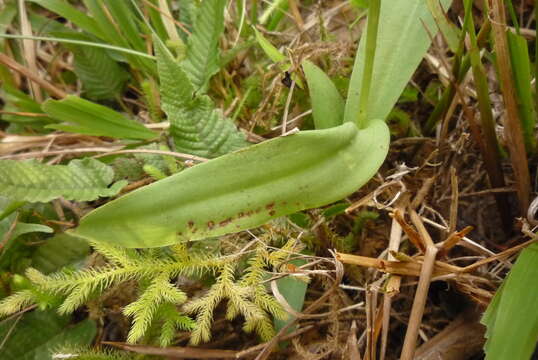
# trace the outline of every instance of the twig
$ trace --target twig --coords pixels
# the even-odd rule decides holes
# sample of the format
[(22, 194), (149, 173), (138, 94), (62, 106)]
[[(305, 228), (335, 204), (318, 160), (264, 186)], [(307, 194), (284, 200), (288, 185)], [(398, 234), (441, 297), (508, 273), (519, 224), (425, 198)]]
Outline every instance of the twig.
[(451, 234), (455, 232), (457, 224), (458, 206), (458, 198), (459, 194), (458, 187), (458, 178), (456, 175), (456, 171), (454, 167), (450, 168), (451, 192), (451, 200), (450, 209), (449, 226), (448, 233)]
[(410, 215), (413, 223), (416, 227), (426, 247), (426, 250), (420, 274), (419, 282), (416, 291), (405, 337), (400, 360), (412, 360), (415, 352), (417, 337), (424, 312), (425, 306), (433, 272), (435, 267), (438, 250), (417, 213), (411, 209)]
[(203, 162), (207, 161), (208, 159), (188, 154), (166, 151), (160, 150), (142, 149), (122, 150), (118, 150), (118, 148), (96, 147), (90, 148), (81, 148), (62, 150), (57, 150), (42, 152), (43, 151), (35, 152), (30, 152), (19, 154), (1, 156), (0, 159), (16, 159), (37, 158), (54, 155), (66, 154), (89, 153), (95, 152), (98, 153), (104, 153), (99, 155), (94, 156), (95, 158), (112, 155), (131, 153), (143, 153), (163, 155), (171, 156), (187, 160)]
[[(384, 294), (383, 299), (383, 312), (381, 341), (380, 360), (384, 360), (386, 355), (387, 342), (390, 323), (390, 317), (392, 298), (395, 294), (392, 290)], [(402, 229), (399, 223), (393, 217), (392, 222), (388, 249), (389, 251), (388, 260), (392, 261), (397, 260), (390, 253), (390, 251), (398, 251), (400, 245), (402, 234)], [(402, 277), (396, 276), (391, 276), (388, 281), (391, 285), (391, 289), (398, 287)], [(404, 209), (398, 208), (394, 211), (397, 212), (401, 211)]]
[[(36, 45), (32, 40), (24, 39), (22, 42), (24, 60), (25, 60), (30, 71), (35, 74), (38, 74), (38, 69), (36, 59)], [(27, 36), (32, 36), (32, 29), (31, 24), (28, 18), (25, 2), (24, 0), (19, 0), (18, 5), (19, 15), (21, 31), (22, 35)], [(40, 103), (43, 99), (40, 88), (38, 83), (34, 81), (29, 81), (30, 89), (33, 96), (36, 101)]]
[(143, 345), (136, 345), (117, 342), (113, 342), (103, 341), (102, 344), (106, 344), (125, 350), (141, 354), (152, 355), (157, 355), (178, 358), (209, 359), (232, 359), (237, 358), (237, 351), (230, 350), (210, 349), (205, 349), (197, 347), (180, 347), (176, 346), (163, 348)]
[(415, 352), (417, 337), (422, 319), (426, 302), (437, 253), (438, 249), (433, 244), (427, 246), (419, 280), (411, 312), (409, 319), (400, 360), (412, 360)]
[(29, 69), (18, 63), (5, 54), (0, 53), (0, 63), (2, 63), (13, 70), (25, 76), (29, 79), (38, 84), (46, 91), (52, 96), (59, 98), (65, 98), (68, 94), (40, 77)]

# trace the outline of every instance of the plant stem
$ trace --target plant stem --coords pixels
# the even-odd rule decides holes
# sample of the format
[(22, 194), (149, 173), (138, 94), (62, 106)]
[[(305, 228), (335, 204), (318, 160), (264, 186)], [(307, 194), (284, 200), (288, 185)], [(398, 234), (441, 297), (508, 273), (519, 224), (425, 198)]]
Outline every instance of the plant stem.
[(362, 80), (359, 103), (360, 107), (357, 122), (358, 129), (367, 127), (368, 117), (368, 109), (369, 97), (373, 73), (373, 69), (375, 57), (377, 37), (379, 21), (381, 0), (371, 0), (368, 12), (368, 21), (366, 39), (366, 45), (363, 82)]
[[(501, 165), (501, 154), (499, 148), (496, 134), (491, 102), (489, 96), (488, 82), (480, 56), (480, 51), (475, 32), (471, 1), (466, 0), (465, 4), (466, 18), (465, 16), (464, 26), (469, 36), (470, 43), (469, 52), (470, 59), (477, 95), (479, 111), (480, 111), (481, 131), (477, 140), (483, 157), (491, 187), (496, 188), (501, 188), (505, 186), (505, 182)], [(505, 233), (509, 233), (512, 222), (512, 217), (510, 213), (510, 207), (507, 195), (498, 193), (495, 198)], [(471, 113), (468, 120), (471, 126), (473, 122), (474, 113)]]

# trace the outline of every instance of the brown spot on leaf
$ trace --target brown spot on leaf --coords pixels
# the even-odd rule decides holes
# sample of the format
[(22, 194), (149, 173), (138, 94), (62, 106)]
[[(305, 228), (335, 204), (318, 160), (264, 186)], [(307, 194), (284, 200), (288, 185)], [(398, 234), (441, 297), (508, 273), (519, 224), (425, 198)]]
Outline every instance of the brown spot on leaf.
[(269, 215), (272, 216), (274, 216), (276, 212), (274, 211), (276, 210), (271, 210), (270, 212), (269, 210)]
[(245, 215), (245, 213), (243, 212), (239, 212), (237, 217), (239, 218), (243, 218)]
[(210, 230), (214, 228), (215, 224), (213, 221), (209, 221), (207, 224), (208, 229), (210, 229)]
[(229, 218), (225, 220), (224, 220), (220, 222), (219, 221), (219, 226), (222, 227), (223, 227), (229, 224), (229, 222), (230, 224), (232, 220), (233, 219)]
[(266, 209), (269, 210), (273, 209), (275, 205), (275, 202), (272, 202), (266, 205)]
[(191, 228), (193, 228), (194, 224), (194, 223), (191, 219), (188, 223), (188, 227)]

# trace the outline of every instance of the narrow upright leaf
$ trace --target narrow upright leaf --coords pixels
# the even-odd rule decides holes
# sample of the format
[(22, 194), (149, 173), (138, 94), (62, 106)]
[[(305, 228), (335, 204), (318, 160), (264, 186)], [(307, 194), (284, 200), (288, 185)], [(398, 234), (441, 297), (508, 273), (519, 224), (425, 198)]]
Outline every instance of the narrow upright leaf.
[(316, 129), (324, 129), (340, 125), (343, 120), (344, 106), (344, 102), (340, 94), (329, 77), (319, 68), (309, 61), (303, 61), (303, 68), (308, 84), (312, 106), (314, 122)]
[(178, 151), (211, 158), (239, 149), (247, 145), (244, 135), (240, 132), (230, 120), (226, 119), (220, 111), (215, 108), (210, 98), (205, 95), (197, 95), (186, 73), (178, 63), (174, 60), (169, 52), (160, 42), (156, 40), (156, 50), (160, 80), (162, 108), (166, 113), (170, 122), (170, 131), (174, 139), (175, 146)]
[(533, 152), (536, 145), (536, 141), (534, 133), (536, 122), (536, 112), (538, 109), (533, 109), (533, 100), (531, 86), (532, 81), (531, 72), (531, 67), (528, 48), (527, 41), (523, 36), (515, 34), (508, 30), (507, 36), (514, 77), (514, 83), (517, 94), (518, 106), (525, 143), (526, 148), (529, 153)]
[[(62, 100), (55, 100), (49, 99), (43, 103), (42, 108), (47, 114), (53, 118), (69, 123), (77, 125), (76, 132), (97, 136), (106, 136), (114, 138), (141, 139), (151, 139), (156, 137), (156, 134), (139, 123), (129, 119), (109, 108), (83, 99), (76, 96), (69, 96)], [(53, 124), (46, 127), (70, 131), (71, 128), (57, 124)]]
[(59, 197), (63, 197), (68, 200), (87, 201), (94, 200), (101, 196), (115, 196), (127, 182), (123, 181), (116, 182), (111, 187), (107, 186), (112, 182), (114, 174), (111, 168), (97, 160), (90, 158), (86, 158), (82, 160), (73, 160), (67, 165), (47, 165), (32, 161), (0, 160), (0, 195), (16, 200), (23, 200), (33, 202), (47, 202)]
[(205, 92), (210, 79), (219, 69), (219, 59), (218, 42), (224, 30), (224, 8), (226, 4), (226, 0), (203, 0), (198, 10), (193, 31), (188, 40), (187, 55), (182, 65), (190, 79), (196, 91)]
[[(425, 54), (431, 43), (427, 28), (432, 34), (436, 34), (436, 24), (424, 0), (393, 0), (381, 2), (381, 10), (376, 48), (372, 85), (370, 90), (368, 114), (369, 119), (386, 119)], [(355, 62), (345, 110), (344, 121), (356, 121), (359, 113), (359, 94), (361, 87), (363, 75), (364, 59), (366, 55), (365, 44), (366, 34), (363, 34)], [(440, 2), (444, 5), (450, 4), (449, 0)]]
[[(75, 72), (83, 84), (84, 94), (87, 98), (96, 100), (113, 99), (121, 92), (125, 83), (128, 78), (128, 74), (108, 53), (105, 49), (101, 48), (70, 44), (64, 44), (75, 56), (74, 60)], [(94, 41), (91, 37), (80, 33), (72, 32), (73, 33), (52, 34), (71, 39), (87, 41)]]

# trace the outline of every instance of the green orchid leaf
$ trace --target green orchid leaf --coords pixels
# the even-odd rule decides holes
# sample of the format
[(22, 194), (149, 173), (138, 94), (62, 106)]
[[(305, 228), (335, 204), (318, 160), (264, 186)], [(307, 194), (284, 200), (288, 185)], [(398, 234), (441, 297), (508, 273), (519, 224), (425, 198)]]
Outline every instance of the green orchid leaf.
[(179, 241), (194, 240), (236, 232), (258, 226), (273, 218), (294, 213), (300, 210), (322, 206), (341, 199), (357, 190), (374, 175), (383, 162), (387, 153), (390, 138), (388, 128), (384, 122), (376, 120), (367, 128), (359, 131), (353, 122), (325, 130), (307, 131), (274, 139), (228, 154), (193, 167), (133, 192), (96, 209), (83, 218), (75, 234), (84, 238), (113, 243), (130, 248), (155, 247), (170, 245)]
[[(371, 119), (386, 119), (407, 84), (424, 56), (431, 43), (430, 36), (435, 35), (437, 28), (435, 21), (428, 8), (426, 1), (422, 0), (393, 0), (381, 2), (381, 9), (371, 89), (370, 90), (367, 115)], [(364, 61), (366, 54), (365, 41), (361, 41), (356, 58), (348, 94), (344, 118), (346, 122), (353, 122), (357, 120), (359, 112), (359, 101), (364, 69)], [(440, 2), (446, 9), (451, 1), (444, 0)], [(362, 40), (366, 39), (365, 33)]]
[(321, 69), (309, 61), (304, 61), (302, 65), (307, 81), (312, 104), (313, 116), (316, 129), (323, 129), (333, 127), (342, 124), (344, 111), (344, 102), (340, 94), (331, 80)]

